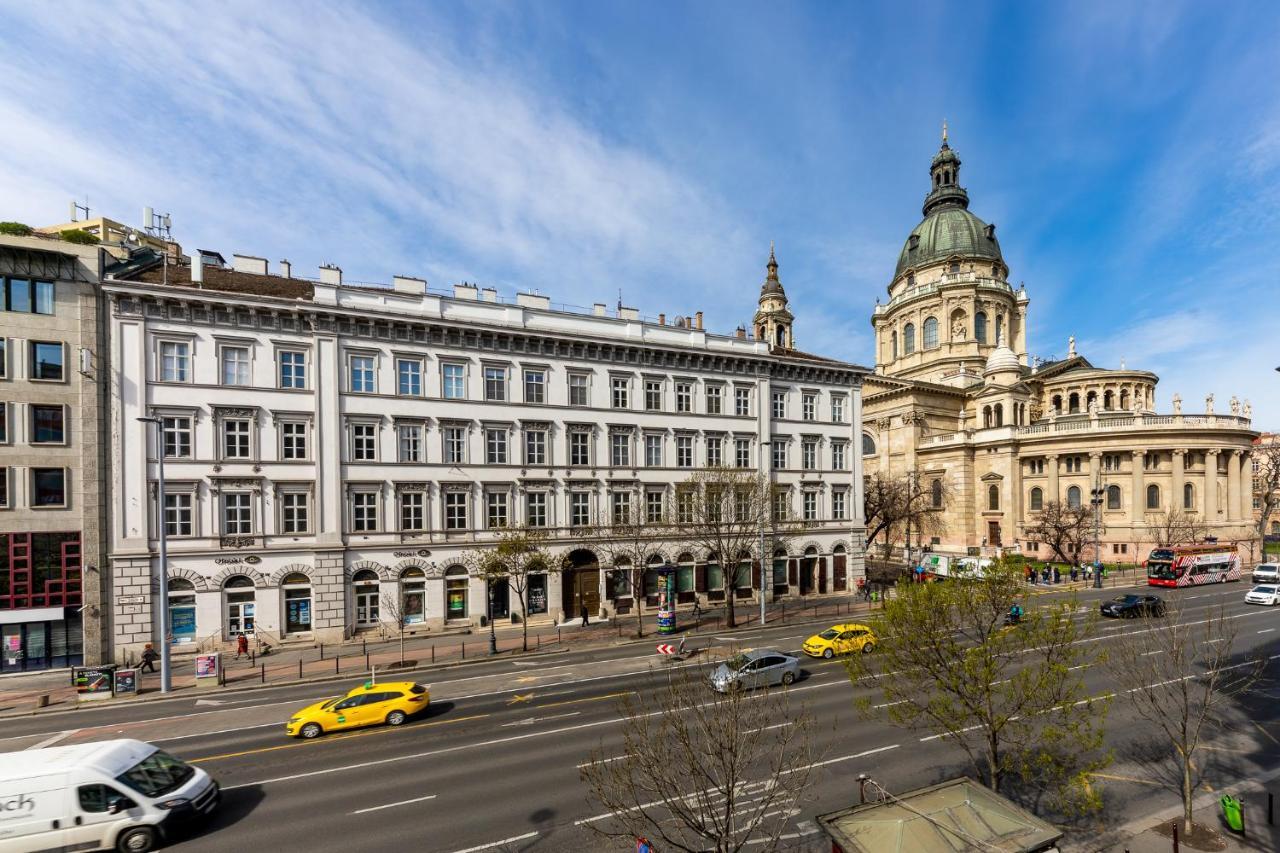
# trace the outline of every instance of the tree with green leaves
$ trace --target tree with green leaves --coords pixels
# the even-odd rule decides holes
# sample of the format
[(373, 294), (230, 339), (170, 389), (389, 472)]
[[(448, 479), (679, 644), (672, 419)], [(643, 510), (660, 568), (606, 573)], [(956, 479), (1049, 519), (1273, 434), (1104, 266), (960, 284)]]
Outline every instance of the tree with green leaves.
[[(1081, 641), (1090, 636), (1094, 618), (1074, 620), (1075, 599), (1027, 610), (1018, 625), (1006, 626), (1006, 617), (1021, 594), (1022, 570), (1002, 559), (977, 576), (943, 583), (902, 585), (872, 625), (878, 641), (872, 654), (854, 656), (848, 662), (851, 677), (872, 685), (884, 699), (876, 704), (894, 725), (939, 736), (963, 751), (984, 783), (999, 792), (1011, 776), (1047, 795), (1066, 814), (1099, 809), (1100, 799), (1088, 776), (1109, 762), (1102, 749), (1106, 702), (1089, 699), (1081, 670), (1096, 659), (1097, 645)], [(860, 702), (864, 714), (878, 714), (870, 699)]]
[(561, 565), (559, 560), (551, 557), (547, 549), (548, 533), (542, 528), (519, 525), (499, 529), (495, 540), (469, 552), (463, 557), (470, 575), (484, 580), (486, 584), (486, 595), (492, 595), (492, 584), (507, 583), (519, 600), (522, 628), (522, 650), (528, 651), (528, 633), (527, 594), (532, 576), (557, 572)]

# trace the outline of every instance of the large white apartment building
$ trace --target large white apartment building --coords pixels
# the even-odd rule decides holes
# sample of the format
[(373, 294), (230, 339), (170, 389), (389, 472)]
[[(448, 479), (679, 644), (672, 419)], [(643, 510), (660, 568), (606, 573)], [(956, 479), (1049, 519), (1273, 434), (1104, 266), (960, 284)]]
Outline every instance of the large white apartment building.
[[(753, 330), (725, 336), (703, 330), (701, 316), (646, 322), (634, 309), (571, 311), (533, 293), (502, 300), (495, 291), (460, 285), (444, 295), (417, 278), (396, 278), (391, 288), (346, 285), (338, 268), (322, 268), (319, 282), (293, 278), (286, 263), (273, 275), (262, 258), (201, 256), (190, 266), (144, 251), (107, 272), (103, 288), (109, 302), (114, 506), (111, 552), (115, 581), (113, 632), (117, 657), (155, 641), (153, 581), (158, 565), (157, 453), (165, 456), (170, 626), (177, 643), (226, 640), (241, 632), (333, 642), (387, 621), (385, 601), (397, 601), (406, 621), (425, 630), (478, 624), (488, 611), (500, 622), (520, 613), (513, 593), (469, 576), (461, 558), (510, 523), (544, 526), (572, 568), (535, 580), (527, 593), (531, 620), (626, 609), (632, 593), (616, 581), (574, 529), (630, 500), (658, 511), (697, 467), (723, 465), (760, 470), (788, 491), (793, 511), (812, 525), (775, 558), (763, 585), (769, 595), (845, 590), (863, 571), (861, 385), (866, 369), (792, 350), (791, 318), (772, 254)], [(652, 561), (677, 564), (681, 601), (755, 600), (757, 589), (723, 591), (722, 573), (705, 570), (707, 555), (680, 541), (654, 541)]]

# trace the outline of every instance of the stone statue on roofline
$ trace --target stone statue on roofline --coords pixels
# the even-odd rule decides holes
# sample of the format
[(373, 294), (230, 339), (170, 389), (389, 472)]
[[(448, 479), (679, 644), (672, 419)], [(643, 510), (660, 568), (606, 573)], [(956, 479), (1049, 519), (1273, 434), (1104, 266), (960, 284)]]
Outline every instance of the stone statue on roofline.
[(1230, 399), (1229, 403), (1231, 412), (1233, 416), (1240, 416), (1241, 410), (1241, 406), (1239, 398), (1237, 396), (1233, 395)]
[(1243, 405), (1243, 416), (1247, 419), (1251, 419), (1253, 410), (1250, 401), (1246, 399)]
[(1069, 339), (1068, 358), (1072, 358), (1076, 356), (1076, 347), (1075, 349), (1076, 340), (1074, 335), (1070, 335)]
[(1209, 415), (1214, 415), (1214, 397), (1213, 393), (1209, 393), (1205, 399), (1205, 413)]
[(1173, 413), (1175, 415), (1182, 415), (1182, 399), (1178, 393), (1174, 393), (1172, 397)]

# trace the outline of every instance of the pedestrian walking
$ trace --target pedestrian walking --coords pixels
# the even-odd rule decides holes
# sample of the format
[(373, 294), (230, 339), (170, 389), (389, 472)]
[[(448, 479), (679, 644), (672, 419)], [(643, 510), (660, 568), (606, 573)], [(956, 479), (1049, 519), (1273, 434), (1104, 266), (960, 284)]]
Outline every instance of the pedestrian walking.
[(1053, 583), (1058, 585), (1061, 581), (1061, 577), (1059, 568), (1055, 565), (1053, 568)]
[(700, 623), (700, 618), (702, 611), (699, 602), (695, 600), (693, 608), (693, 613), (695, 620), (695, 627)]
[(1078, 572), (1077, 567), (1073, 565), (1070, 571), (1070, 578), (1072, 582), (1077, 581), (1078, 577)]
[(151, 644), (147, 643), (141, 656), (142, 664), (140, 668), (140, 672), (156, 672), (155, 663), (160, 657)]
[(236, 654), (235, 656), (237, 660), (243, 656), (247, 657), (249, 653), (248, 637), (242, 633), (237, 636)]
[(1036, 581), (1036, 571), (1034, 567), (1029, 565), (1026, 569), (1026, 578), (1029, 584), (1035, 585)]
[(581, 618), (583, 627), (587, 627), (589, 624), (589, 614), (587, 605), (584, 603), (581, 607)]

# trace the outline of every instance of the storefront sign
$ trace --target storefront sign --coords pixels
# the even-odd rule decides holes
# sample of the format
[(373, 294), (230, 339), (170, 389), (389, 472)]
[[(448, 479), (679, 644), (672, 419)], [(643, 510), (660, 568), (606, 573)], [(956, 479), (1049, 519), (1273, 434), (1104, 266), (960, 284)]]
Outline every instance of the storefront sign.
[(127, 695), (134, 695), (137, 691), (137, 670), (133, 669), (119, 669), (114, 674), (114, 692), (116, 696)]
[(415, 551), (409, 550), (401, 550), (393, 552), (393, 557), (398, 558), (405, 558), (420, 557), (422, 558), (429, 557), (431, 553), (429, 549), (419, 549)]
[(214, 560), (215, 564), (220, 565), (237, 565), (245, 562), (245, 558), (241, 557), (219, 557)]
[(198, 654), (195, 659), (195, 674), (197, 686), (216, 686), (219, 680), (220, 670), (220, 655), (216, 653)]
[(192, 642), (196, 632), (196, 611), (194, 606), (171, 606), (169, 613), (170, 619), (170, 631), (174, 642)]
[(112, 698), (113, 692), (113, 676), (116, 669), (115, 664), (89, 667), (78, 667), (73, 670), (73, 681), (79, 701), (92, 701)]
[(261, 562), (261, 558), (256, 555), (248, 555), (244, 557), (244, 561), (246, 564), (255, 565)]
[(122, 605), (134, 605), (143, 604), (146, 599), (144, 595), (121, 595), (116, 597), (117, 602)]

